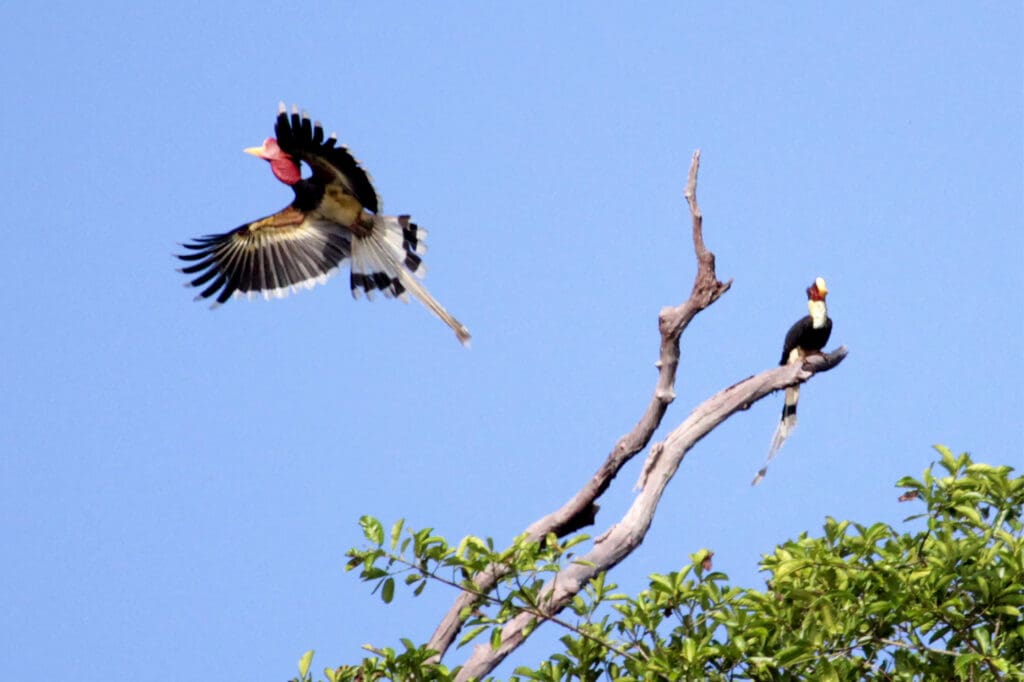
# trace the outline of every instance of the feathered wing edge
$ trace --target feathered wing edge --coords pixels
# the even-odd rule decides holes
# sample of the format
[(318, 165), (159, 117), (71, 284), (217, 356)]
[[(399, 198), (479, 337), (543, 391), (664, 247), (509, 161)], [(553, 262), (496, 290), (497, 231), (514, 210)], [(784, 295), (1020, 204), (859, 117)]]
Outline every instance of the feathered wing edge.
[(191, 252), (176, 256), (190, 265), (178, 269), (182, 273), (196, 276), (184, 286), (205, 287), (194, 300), (214, 299), (211, 308), (215, 308), (233, 297), (262, 295), (266, 299), (283, 297), (302, 288), (311, 288), (326, 281), (346, 258), (352, 258), (350, 284), (354, 298), (363, 293), (371, 300), (375, 291), (406, 300), (409, 292), (452, 329), (461, 343), (468, 346), (471, 338), (469, 330), (444, 308), (419, 281), (427, 272), (421, 256), (426, 252), (425, 232), (406, 216), (373, 216), (373, 226), (365, 236), (358, 236), (330, 221), (318, 221), (307, 216), (295, 222), (286, 211), (240, 227), (228, 233), (198, 238), (182, 246)]
[(184, 285), (188, 287), (206, 286), (194, 300), (214, 298), (211, 308), (215, 308), (233, 297), (246, 296), (251, 299), (260, 293), (265, 299), (284, 297), (303, 288), (307, 289), (326, 282), (351, 253), (351, 234), (334, 223), (307, 219), (292, 225), (280, 225), (282, 213), (240, 227), (228, 233), (203, 237), (181, 246), (192, 251), (176, 257), (191, 264), (178, 269), (184, 274), (197, 276)]
[(468, 329), (445, 309), (418, 280), (425, 275), (426, 269), (421, 257), (427, 248), (423, 241), (427, 233), (413, 223), (408, 215), (398, 216), (373, 216), (373, 227), (366, 236), (354, 236), (352, 243), (352, 259), (351, 288), (354, 297), (358, 298), (361, 293), (365, 293), (368, 299), (372, 299), (373, 293), (378, 290), (388, 297), (398, 297), (407, 301), (406, 293), (410, 293), (453, 330), (461, 343), (466, 346), (470, 345), (471, 335)]
[(770, 448), (764, 465), (758, 472), (750, 484), (756, 486), (765, 478), (768, 466), (777, 454), (786, 440), (795, 428), (797, 424), (797, 405), (799, 398), (799, 386), (793, 386), (785, 389), (785, 399), (781, 418), (773, 436)]

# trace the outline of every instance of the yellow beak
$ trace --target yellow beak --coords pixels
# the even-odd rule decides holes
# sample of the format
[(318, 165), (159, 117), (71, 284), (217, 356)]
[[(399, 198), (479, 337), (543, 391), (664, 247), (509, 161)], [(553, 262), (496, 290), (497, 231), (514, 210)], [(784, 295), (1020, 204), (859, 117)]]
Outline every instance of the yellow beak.
[(256, 147), (251, 147), (243, 149), (243, 152), (257, 157), (265, 160), (266, 151), (263, 145)]

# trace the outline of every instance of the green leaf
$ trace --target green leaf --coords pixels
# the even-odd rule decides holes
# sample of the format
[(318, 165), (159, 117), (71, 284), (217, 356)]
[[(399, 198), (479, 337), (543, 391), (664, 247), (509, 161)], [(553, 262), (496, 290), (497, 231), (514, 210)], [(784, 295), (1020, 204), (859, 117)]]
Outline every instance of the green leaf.
[(976, 509), (970, 506), (961, 504), (954, 507), (960, 514), (968, 518), (975, 524), (981, 526), (983, 522), (980, 515)]
[(814, 679), (823, 681), (824, 682), (839, 682), (839, 676), (833, 664), (827, 659), (823, 659), (816, 666)]
[(402, 531), (404, 526), (404, 519), (399, 519), (392, 527), (390, 539), (391, 539), (391, 547), (393, 551), (397, 549)]
[(298, 667), (300, 675), (300, 679), (304, 680), (307, 676), (314, 654), (314, 650), (308, 650), (300, 659), (298, 663)]
[(538, 624), (537, 619), (531, 619), (523, 628), (523, 636), (528, 637), (536, 628)]
[(455, 556), (460, 557), (465, 556), (465, 553), (468, 546), (470, 537), (466, 536), (461, 539), (455, 550)]
[(590, 539), (590, 535), (586, 534), (580, 534), (566, 540), (562, 548), (566, 550)]
[(458, 643), (460, 647), (476, 638), (481, 632), (489, 627), (488, 625), (484, 624), (472, 628), (461, 636)]
[(649, 576), (651, 583), (651, 588), (655, 591), (662, 592), (666, 594), (671, 594), (675, 591), (674, 586), (669, 577), (658, 574), (653, 574)]
[(384, 569), (377, 567), (371, 567), (364, 569), (360, 578), (365, 581), (375, 580), (387, 576), (388, 572)]
[[(1010, 663), (1003, 658), (993, 658), (988, 661), (995, 667), (1002, 672), (1008, 672), (1010, 668)], [(1015, 671), (1018, 675), (1022, 672), (1018, 667)]]
[(808, 649), (806, 645), (792, 645), (784, 648), (774, 655), (774, 659), (779, 666), (785, 666), (793, 663), (802, 658), (806, 658), (808, 654)]
[(367, 515), (360, 517), (359, 523), (367, 540), (374, 544), (379, 546), (383, 543), (384, 535), (383, 526), (379, 520)]
[(682, 656), (684, 660), (691, 663), (695, 662), (697, 653), (697, 644), (696, 640), (689, 636), (684, 643)]
[(978, 654), (969, 653), (958, 655), (954, 661), (954, 669), (959, 677), (963, 679), (974, 679), (973, 668), (984, 658)]
[(991, 651), (991, 639), (989, 631), (983, 627), (974, 630), (974, 635), (975, 641), (977, 641), (979, 645), (979, 649), (982, 654), (988, 655)]
[(381, 594), (381, 597), (384, 603), (391, 603), (394, 596), (395, 583), (394, 578), (388, 577), (383, 583)]

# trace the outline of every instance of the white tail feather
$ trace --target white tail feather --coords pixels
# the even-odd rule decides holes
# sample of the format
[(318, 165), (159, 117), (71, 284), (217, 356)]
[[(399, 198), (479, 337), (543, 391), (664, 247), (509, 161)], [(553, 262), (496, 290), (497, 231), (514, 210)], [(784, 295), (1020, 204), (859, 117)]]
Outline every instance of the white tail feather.
[[(390, 279), (391, 285), (381, 290), (387, 296), (398, 296), (405, 299), (405, 292), (409, 293), (451, 328), (461, 343), (469, 347), (471, 336), (469, 330), (446, 310), (418, 280), (425, 275), (426, 269), (417, 256), (426, 250), (421, 240), (427, 233), (410, 224), (407, 217), (374, 216), (374, 226), (369, 235), (355, 238), (352, 245), (352, 273), (367, 275), (382, 273)], [(418, 242), (409, 248), (403, 230), (414, 229)], [(353, 295), (358, 296), (360, 287), (353, 285)], [(366, 288), (367, 298), (371, 297), (372, 287)], [(395, 286), (396, 280), (400, 287)]]
[(796, 406), (799, 398), (799, 386), (786, 388), (784, 406), (782, 416), (774, 433), (768, 454), (764, 465), (754, 478), (751, 484), (755, 486), (761, 482), (766, 474), (768, 466), (777, 454), (786, 440), (795, 428), (797, 424)]

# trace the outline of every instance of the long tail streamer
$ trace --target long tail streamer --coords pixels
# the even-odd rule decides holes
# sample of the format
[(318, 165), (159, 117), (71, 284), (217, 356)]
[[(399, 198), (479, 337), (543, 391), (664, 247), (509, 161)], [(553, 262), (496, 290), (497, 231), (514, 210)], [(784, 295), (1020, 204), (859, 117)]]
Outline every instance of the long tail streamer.
[(395, 296), (407, 300), (406, 292), (410, 293), (453, 330), (462, 345), (469, 346), (471, 338), (469, 330), (443, 307), (418, 280), (425, 275), (426, 269), (420, 256), (427, 250), (423, 240), (427, 233), (409, 220), (410, 216), (374, 216), (374, 226), (369, 235), (356, 237), (352, 244), (352, 265), (351, 286), (354, 297), (364, 292), (371, 299), (375, 290), (379, 290), (387, 297)]
[(764, 465), (753, 479), (751, 485), (757, 486), (764, 478), (767, 472), (768, 466), (797, 425), (797, 405), (799, 397), (799, 386), (786, 388), (785, 399), (781, 418), (773, 436), (770, 448)]

